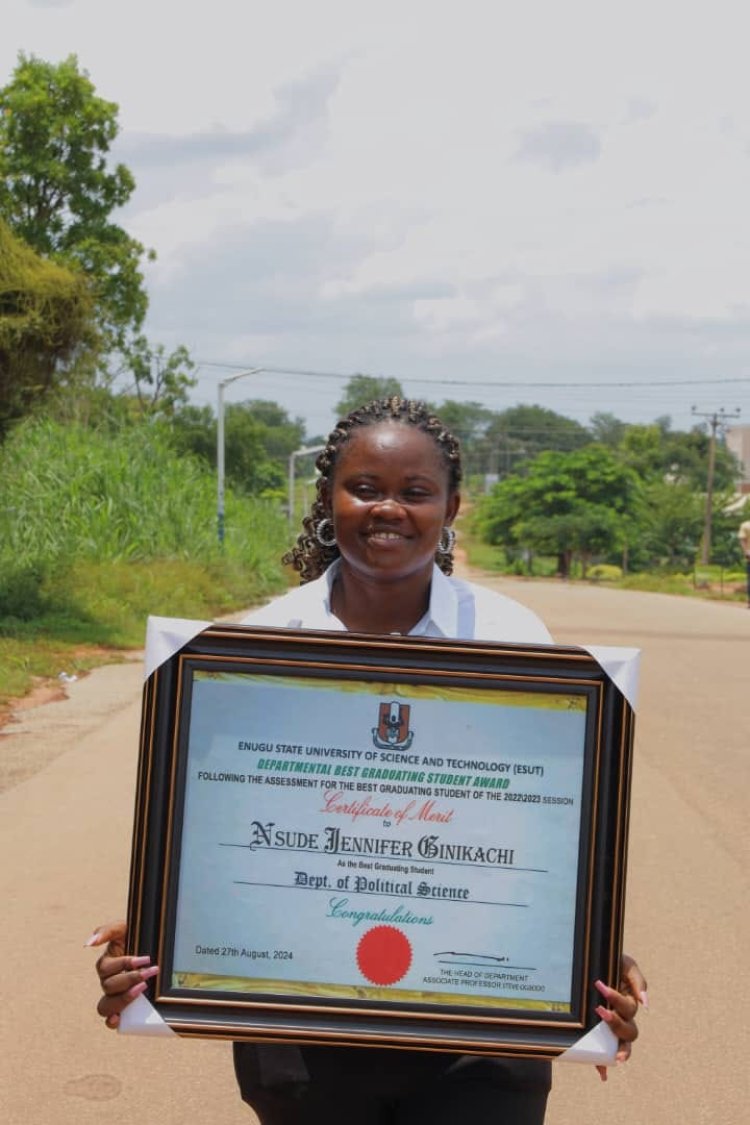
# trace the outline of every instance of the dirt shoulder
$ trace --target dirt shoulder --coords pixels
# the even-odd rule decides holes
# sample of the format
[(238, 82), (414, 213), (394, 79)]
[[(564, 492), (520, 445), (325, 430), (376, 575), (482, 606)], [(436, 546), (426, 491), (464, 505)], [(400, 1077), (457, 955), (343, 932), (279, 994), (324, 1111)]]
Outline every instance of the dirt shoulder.
[(75, 682), (63, 683), (56, 679), (40, 681), (31, 693), (19, 700), (11, 702), (0, 716), (0, 793), (33, 776), (100, 726), (108, 722), (130, 703), (140, 690), (143, 654), (137, 651), (119, 654), (121, 662), (116, 664), (108, 663), (78, 677)]

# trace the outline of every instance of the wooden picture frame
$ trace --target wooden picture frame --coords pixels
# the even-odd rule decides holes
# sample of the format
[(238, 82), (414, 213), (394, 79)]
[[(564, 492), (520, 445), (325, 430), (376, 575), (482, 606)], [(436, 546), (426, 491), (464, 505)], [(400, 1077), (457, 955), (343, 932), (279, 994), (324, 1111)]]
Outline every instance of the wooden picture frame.
[(161, 967), (146, 996), (164, 1021), (179, 1034), (275, 1043), (355, 1045), (553, 1058), (597, 1025), (595, 978), (616, 984), (621, 950), (633, 731), (633, 709), (604, 669), (585, 649), (220, 625), (209, 627), (158, 666), (145, 684), (128, 913), (129, 953), (149, 956)]

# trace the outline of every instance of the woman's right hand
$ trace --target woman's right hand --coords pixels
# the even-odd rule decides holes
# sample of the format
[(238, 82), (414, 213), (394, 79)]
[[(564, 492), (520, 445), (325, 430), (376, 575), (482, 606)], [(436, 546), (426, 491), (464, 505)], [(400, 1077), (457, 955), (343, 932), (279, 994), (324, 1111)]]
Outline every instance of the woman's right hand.
[(85, 944), (89, 947), (97, 947), (107, 944), (96, 964), (103, 994), (97, 1005), (97, 1011), (104, 1018), (107, 1028), (116, 1029), (120, 1022), (120, 1014), (129, 1003), (146, 990), (148, 980), (158, 972), (158, 966), (151, 966), (149, 956), (125, 956), (125, 945), (128, 928), (123, 920), (97, 927)]

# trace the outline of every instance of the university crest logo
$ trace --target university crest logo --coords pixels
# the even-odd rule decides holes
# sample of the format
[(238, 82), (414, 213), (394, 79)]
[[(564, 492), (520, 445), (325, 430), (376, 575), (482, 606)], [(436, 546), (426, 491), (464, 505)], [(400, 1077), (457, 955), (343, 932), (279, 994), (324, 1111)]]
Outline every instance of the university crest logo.
[(374, 745), (381, 749), (396, 749), (405, 750), (410, 747), (415, 733), (409, 729), (410, 705), (402, 704), (396, 701), (379, 703), (378, 726), (372, 729)]

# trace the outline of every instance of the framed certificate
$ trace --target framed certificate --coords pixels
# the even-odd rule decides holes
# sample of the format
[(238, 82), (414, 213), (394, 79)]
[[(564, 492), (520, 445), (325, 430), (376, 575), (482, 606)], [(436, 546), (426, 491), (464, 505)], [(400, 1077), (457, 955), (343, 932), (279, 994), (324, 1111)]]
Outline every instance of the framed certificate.
[(212, 625), (163, 662), (145, 686), (129, 909), (130, 952), (149, 955), (161, 968), (147, 995), (162, 1019), (177, 1033), (277, 1043), (339, 1044), (555, 1057), (597, 1025), (595, 978), (617, 983), (622, 931), (633, 717), (629, 704), (599, 663), (583, 649)]

